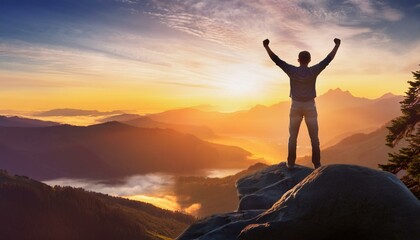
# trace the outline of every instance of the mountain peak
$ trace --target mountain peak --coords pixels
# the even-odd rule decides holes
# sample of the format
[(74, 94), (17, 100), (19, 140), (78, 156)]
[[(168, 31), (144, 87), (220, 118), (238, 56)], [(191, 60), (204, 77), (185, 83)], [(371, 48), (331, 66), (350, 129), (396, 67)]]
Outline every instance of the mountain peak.
[(377, 99), (385, 99), (390, 98), (398, 96), (390, 92), (387, 93), (383, 94), (382, 96)]
[(335, 88), (337, 89), (329, 89), (325, 94), (324, 92), (323, 96), (329, 95), (327, 96), (345, 96), (354, 97), (348, 90), (344, 91), (340, 88)]
[(86, 126), (89, 128), (115, 128), (119, 129), (124, 128), (136, 128), (127, 124), (116, 121), (110, 121), (108, 122), (102, 123)]

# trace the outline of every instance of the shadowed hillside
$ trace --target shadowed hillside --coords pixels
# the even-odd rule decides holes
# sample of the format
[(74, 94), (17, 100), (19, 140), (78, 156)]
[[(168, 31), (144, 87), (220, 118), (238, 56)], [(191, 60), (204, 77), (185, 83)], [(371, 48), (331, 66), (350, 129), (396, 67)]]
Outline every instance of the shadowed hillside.
[[(385, 145), (385, 138), (389, 131), (385, 126), (384, 126), (368, 134), (361, 133), (355, 134), (342, 140), (335, 145), (322, 150), (321, 155), (321, 161), (323, 165), (340, 163), (341, 164), (353, 164), (377, 169), (379, 164), (387, 163), (388, 153), (396, 150), (392, 149)], [(311, 156), (306, 156), (297, 160), (298, 163), (308, 166), (312, 166), (311, 160)], [(404, 146), (406, 142), (402, 142), (402, 146)]]
[(240, 148), (209, 143), (199, 139), (192, 135), (182, 134), (173, 130), (162, 129), (139, 128), (115, 122), (84, 127), (80, 127), (65, 125), (42, 128), (0, 128), (0, 155), (2, 159), (0, 167), (15, 173), (30, 176), (36, 179), (52, 179), (65, 177), (70, 178), (113, 178), (153, 172), (188, 173), (210, 168), (240, 168), (248, 166), (254, 161), (247, 158), (252, 154)]
[(165, 123), (161, 122), (155, 121), (148, 117), (140, 117), (126, 121), (123, 123), (138, 127), (147, 128), (151, 128), (172, 129), (182, 133), (191, 134), (196, 136), (202, 139), (214, 138), (216, 135), (210, 128), (203, 126), (176, 124)]
[(197, 204), (196, 216), (202, 217), (217, 213), (232, 211), (237, 208), (239, 203), (235, 186), (236, 181), (241, 178), (264, 168), (268, 166), (261, 163), (256, 164), (249, 167), (249, 168), (234, 175), (221, 178), (191, 177), (179, 177), (176, 179), (174, 192), (177, 197), (177, 201), (180, 206), (185, 207), (191, 206), (193, 204)]
[(205, 126), (199, 125), (175, 124), (157, 121), (150, 118), (151, 117), (144, 116), (137, 114), (120, 114), (98, 120), (98, 122), (103, 123), (108, 122), (115, 121), (119, 122), (138, 127), (147, 128), (160, 128), (164, 129), (167, 128), (175, 130), (180, 132), (194, 135), (203, 139), (211, 138), (216, 137), (215, 133), (209, 128)]
[(10, 176), (4, 171), (0, 171), (0, 230), (2, 239), (59, 239), (63, 240), (80, 239), (128, 239), (159, 240), (158, 235), (173, 238), (181, 232), (194, 221), (193, 217), (183, 214), (160, 209), (149, 204), (124, 199), (68, 187), (51, 187), (45, 184), (20, 176)]

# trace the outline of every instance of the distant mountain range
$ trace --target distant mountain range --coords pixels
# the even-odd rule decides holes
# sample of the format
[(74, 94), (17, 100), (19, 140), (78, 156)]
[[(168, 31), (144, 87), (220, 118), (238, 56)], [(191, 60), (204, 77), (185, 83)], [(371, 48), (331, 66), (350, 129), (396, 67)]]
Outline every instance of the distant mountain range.
[(153, 120), (151, 118), (143, 116), (136, 114), (122, 114), (106, 118), (100, 120), (100, 122), (118, 121), (129, 125), (138, 127), (147, 128), (173, 129), (180, 132), (194, 135), (202, 139), (206, 139), (218, 137), (210, 128), (203, 126), (196, 125), (176, 124), (166, 123)]
[[(228, 113), (223, 113), (215, 111), (205, 111), (199, 109), (212, 109), (197, 107), (170, 110), (158, 113), (143, 115), (123, 113), (119, 111), (102, 112), (95, 110), (65, 109), (55, 109), (36, 113), (34, 117), (63, 116), (105, 116), (99, 122), (117, 121), (140, 127), (153, 128), (169, 128), (184, 133), (188, 133), (204, 139), (218, 138), (218, 136), (238, 137), (247, 138), (269, 139), (287, 143), (290, 101), (285, 101), (269, 106), (259, 105), (247, 110)], [(331, 146), (345, 137), (361, 132), (369, 132), (385, 124), (400, 114), (400, 102), (404, 97), (388, 93), (376, 99), (371, 99), (355, 97), (350, 92), (335, 88), (316, 98), (321, 142), (322, 147)], [(301, 137), (298, 139), (301, 145), (310, 146), (306, 132), (306, 128), (303, 124)]]
[(184, 133), (191, 134), (203, 139), (215, 138), (216, 134), (209, 128), (204, 126), (189, 125), (181, 124), (176, 124), (164, 123), (153, 120), (151, 118), (147, 117), (142, 117), (138, 118), (123, 122), (126, 124), (138, 127), (147, 128), (152, 128), (171, 129)]
[(94, 110), (86, 110), (67, 108), (63, 108), (61, 109), (54, 109), (45, 111), (41, 111), (34, 114), (33, 115), (33, 116), (40, 117), (61, 116), (106, 116), (118, 114), (122, 114), (124, 112), (120, 111), (113, 111), (105, 112)]
[(123, 114), (119, 114), (106, 117), (96, 120), (99, 122), (97, 123), (102, 123), (115, 121), (122, 122), (133, 120), (137, 118), (141, 118), (142, 116), (138, 114), (121, 113)]
[[(286, 159), (290, 102), (281, 102), (271, 106), (258, 105), (248, 110), (229, 113), (223, 113), (212, 111), (203, 111), (192, 108), (178, 109), (142, 116), (135, 114), (118, 114), (119, 112), (80, 111), (76, 109), (56, 109), (42, 113), (42, 115), (60, 115), (115, 114), (101, 120), (106, 123), (83, 127), (58, 125), (58, 123), (18, 117), (8, 117), (0, 116), (0, 167), (15, 173), (27, 175), (39, 179), (53, 179), (62, 177), (79, 178), (111, 178), (160, 171), (178, 174), (183, 173), (189, 174), (207, 168), (244, 168), (253, 163), (248, 158), (253, 154), (239, 147), (250, 150), (258, 156), (281, 161)], [(349, 92), (337, 89), (329, 91), (316, 99), (319, 116), (321, 146), (323, 150), (323, 161), (345, 161), (346, 157), (343, 150), (339, 151), (339, 145), (335, 146), (340, 141), (355, 134), (371, 132), (400, 114), (400, 102), (403, 97), (388, 93), (377, 99), (370, 99), (355, 97)], [(306, 127), (302, 124), (299, 141), (300, 154), (308, 152), (309, 138), (306, 133)], [(384, 159), (388, 150), (383, 145), (385, 133), (375, 139), (375, 146), (380, 146), (377, 159)], [(362, 166), (376, 166), (377, 161), (362, 160)], [(354, 148), (355, 154), (365, 149), (362, 145)], [(374, 159), (366, 155), (361, 155), (360, 159)], [(241, 146), (237, 147), (225, 146), (220, 144)], [(117, 120), (125, 123), (108, 122)], [(342, 147), (349, 148), (351, 144)]]
[(21, 117), (15, 116), (0, 116), (0, 127), (45, 127), (59, 125), (59, 123), (55, 122), (48, 121), (44, 121), (28, 118)]
[(37, 128), (0, 127), (0, 167), (14, 173), (25, 175), (41, 180), (61, 178), (101, 178), (108, 179), (152, 172), (165, 172), (177, 174), (186, 173), (191, 173), (205, 169), (214, 168), (244, 168), (256, 161), (249, 159), (250, 153), (238, 147), (210, 143), (188, 134), (183, 134), (170, 129), (148, 128), (139, 128), (116, 122), (109, 122), (101, 124), (84, 127), (65, 125)]
[[(320, 138), (322, 144), (327, 143), (331, 145), (339, 141), (344, 137), (360, 132), (368, 132), (381, 126), (400, 114), (400, 102), (404, 97), (390, 94), (386, 94), (380, 98), (374, 99), (370, 99), (355, 97), (349, 92), (338, 89), (329, 91), (316, 99), (318, 112), (320, 129)], [(288, 127), (290, 102), (281, 102), (271, 106), (258, 105), (253, 108), (248, 110), (230, 113), (206, 112), (191, 108), (172, 110), (160, 113), (147, 115), (152, 119), (157, 121), (178, 124), (204, 125), (212, 129), (218, 134), (232, 136), (256, 137), (266, 139), (276, 139), (280, 141), (287, 141), (288, 135)], [(304, 137), (302, 143), (308, 145), (308, 137)], [(301, 130), (306, 131), (304, 124)], [(342, 136), (338, 140), (337, 136)]]
[(74, 239), (83, 240), (100, 239), (107, 240), (122, 239), (126, 240), (135, 239), (149, 240), (170, 239), (175, 238), (190, 224), (195, 221), (194, 217), (177, 212), (160, 209), (150, 204), (119, 198), (97, 193), (85, 191), (79, 188), (63, 187), (51, 187), (47, 185), (22, 176), (12, 176), (0, 170), (0, 231), (2, 239), (61, 239), (66, 240)]

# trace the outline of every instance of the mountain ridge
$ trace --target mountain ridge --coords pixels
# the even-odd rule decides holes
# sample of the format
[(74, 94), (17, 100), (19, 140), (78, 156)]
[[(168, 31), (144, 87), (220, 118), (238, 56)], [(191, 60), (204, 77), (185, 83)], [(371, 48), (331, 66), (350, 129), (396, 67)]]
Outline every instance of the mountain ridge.
[(82, 109), (66, 108), (58, 108), (54, 109), (37, 112), (32, 115), (40, 117), (62, 116), (102, 116), (107, 115), (118, 114), (123, 113), (123, 112), (119, 110), (104, 112), (96, 110), (86, 110)]
[[(286, 157), (288, 131), (290, 102), (280, 102), (270, 106), (258, 105), (248, 110), (219, 114), (214, 112), (208, 113), (196, 110), (192, 111), (185, 109), (181, 111), (173, 110), (168, 114), (155, 113), (157, 114), (147, 115), (154, 120), (171, 123), (182, 124), (194, 124), (198, 123), (207, 126), (219, 135), (240, 138), (248, 138), (273, 141), (279, 143), (277, 147), (282, 149), (278, 158), (273, 160), (279, 161)], [(394, 118), (400, 115), (400, 102), (404, 96), (394, 96), (388, 95), (388, 97), (372, 99), (355, 97), (349, 92), (336, 89), (319, 96), (316, 100), (318, 114), (319, 134), (322, 148), (324, 143), (330, 146), (335, 144), (344, 137), (360, 132), (366, 132), (376, 128), (385, 124)], [(305, 153), (297, 153), (300, 155), (307, 154), (306, 146), (310, 147), (310, 141), (304, 124), (302, 124), (301, 133), (298, 140), (300, 146), (304, 146), (301, 151), (305, 151)], [(333, 95), (338, 95), (342, 97), (333, 97)]]
[(0, 127), (0, 155), (3, 159), (0, 163), (0, 168), (4, 168), (17, 174), (28, 175), (36, 179), (45, 180), (65, 177), (70, 178), (88, 178), (93, 179), (121, 177), (152, 172), (169, 172), (173, 173), (192, 172), (209, 168), (231, 168), (246, 167), (255, 161), (249, 159), (252, 153), (235, 146), (229, 146), (207, 142), (189, 134), (183, 134), (171, 129), (140, 128), (117, 122), (109, 122), (100, 124), (83, 127), (67, 125), (63, 125), (39, 128), (24, 128)]
[(5, 127), (45, 127), (58, 125), (61, 124), (56, 122), (50, 121), (46, 121), (35, 119), (17, 116), (1, 116), (0, 114), (0, 126)]
[[(407, 144), (404, 140), (394, 149), (387, 146), (385, 140), (388, 133), (388, 130), (385, 125), (377, 129), (368, 133), (357, 133), (343, 139), (336, 144), (321, 150), (321, 162), (326, 165), (329, 164), (354, 164), (367, 167), (374, 169), (378, 169), (378, 164), (383, 164), (387, 162), (388, 157), (388, 153), (396, 151), (399, 148)], [(304, 156), (297, 159), (297, 163), (307, 166), (311, 166), (312, 165), (310, 156)]]

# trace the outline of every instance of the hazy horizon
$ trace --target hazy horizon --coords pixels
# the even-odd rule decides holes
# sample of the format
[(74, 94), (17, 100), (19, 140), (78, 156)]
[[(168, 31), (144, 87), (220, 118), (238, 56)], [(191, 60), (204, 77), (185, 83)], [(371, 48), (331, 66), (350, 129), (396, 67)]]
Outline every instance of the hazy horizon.
[[(217, 106), (203, 103), (198, 105), (189, 105), (173, 108), (169, 108), (153, 111), (147, 111), (139, 109), (126, 110), (122, 109), (96, 109), (80, 108), (76, 109), (67, 107), (36, 109), (30, 110), (28, 109), (22, 110), (0, 109), (0, 115), (7, 116), (13, 116), (24, 117), (46, 121), (52, 121), (64, 124), (69, 124), (79, 126), (86, 126), (101, 123), (100, 120), (106, 117), (116, 116), (122, 114), (136, 114), (144, 116), (151, 114), (155, 114), (167, 111), (185, 109), (189, 108), (207, 112), (231, 113), (249, 110), (257, 106), (264, 106), (268, 107), (280, 103), (291, 102), (290, 98), (269, 104), (257, 103), (248, 107), (228, 111), (224, 111)], [(381, 94), (377, 97), (366, 97), (354, 95), (353, 93), (348, 90), (339, 88), (327, 89), (325, 92), (318, 94), (318, 97), (322, 96), (330, 92), (349, 92), (354, 98), (365, 98), (371, 100), (377, 99), (388, 94), (391, 94), (397, 96), (403, 96), (392, 92), (386, 92)], [(60, 110), (79, 111), (68, 116), (59, 114), (46, 116), (38, 115), (52, 110)]]

